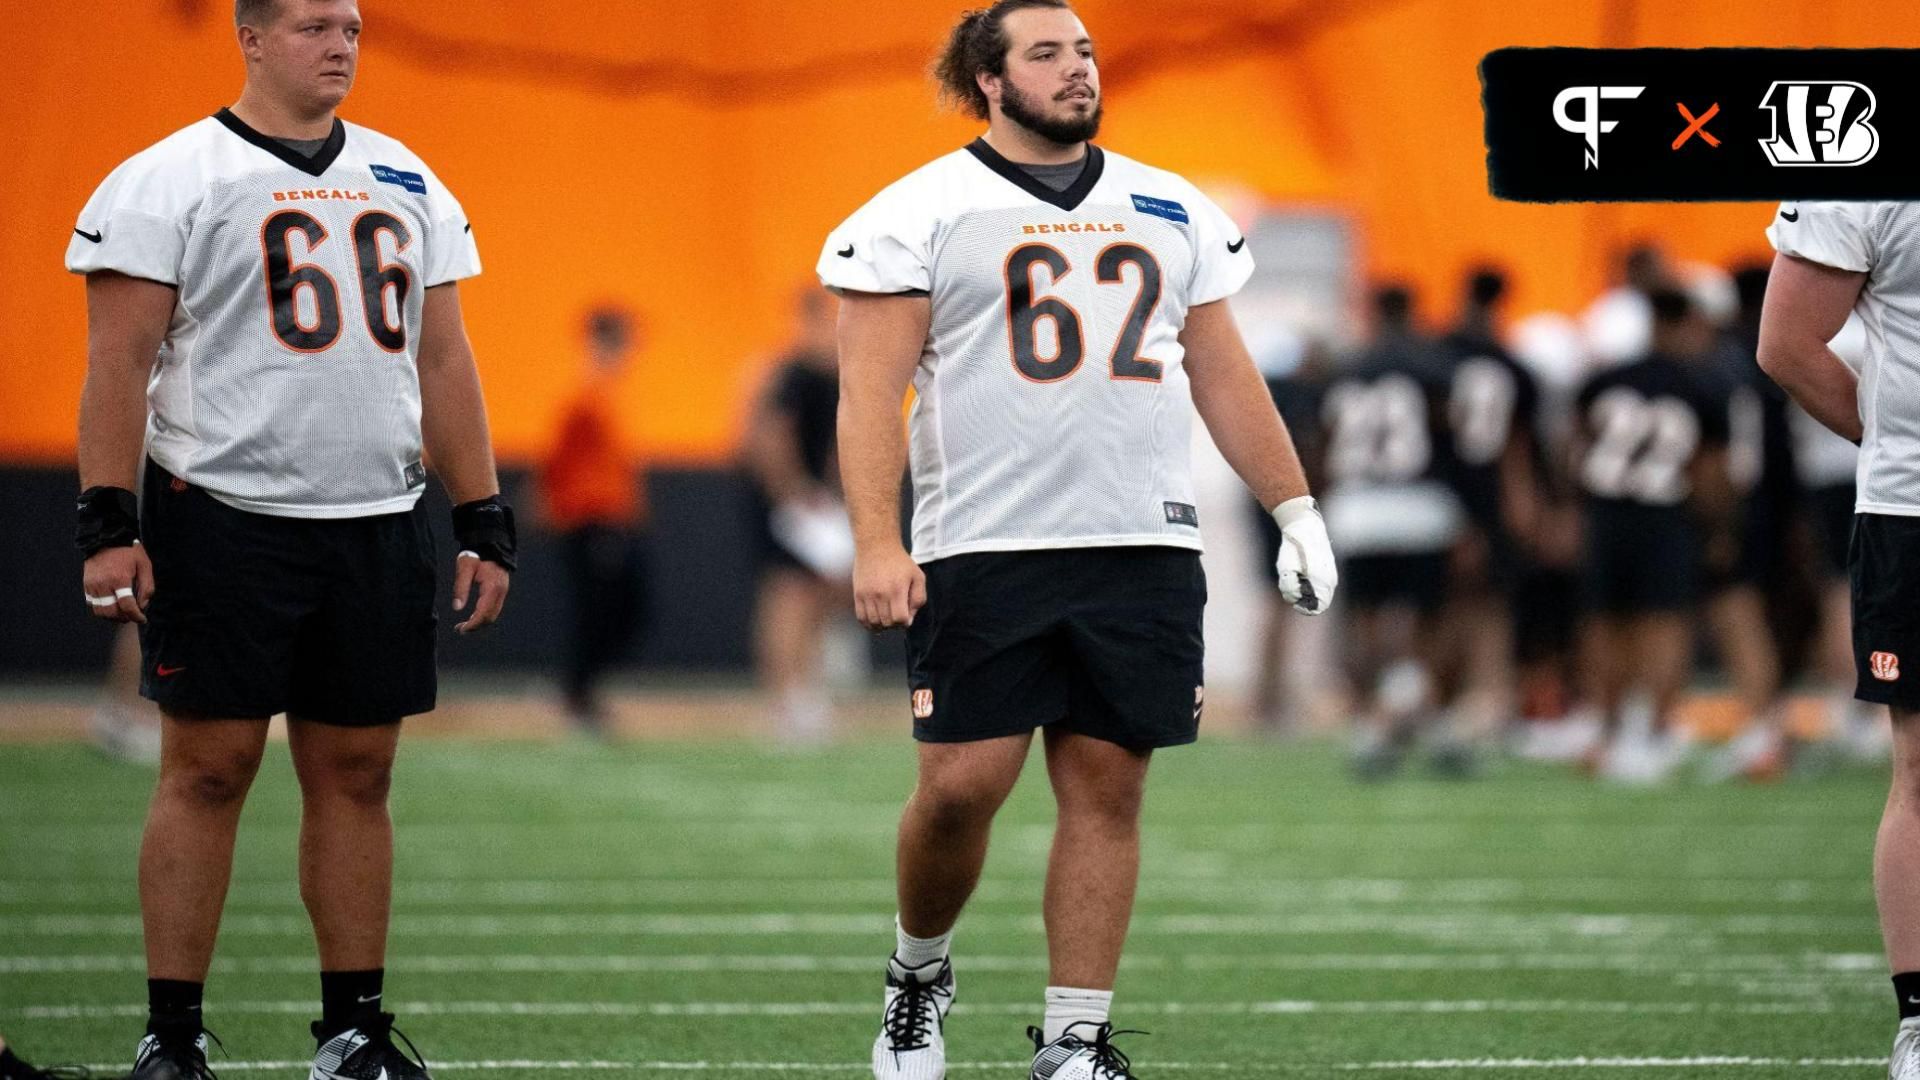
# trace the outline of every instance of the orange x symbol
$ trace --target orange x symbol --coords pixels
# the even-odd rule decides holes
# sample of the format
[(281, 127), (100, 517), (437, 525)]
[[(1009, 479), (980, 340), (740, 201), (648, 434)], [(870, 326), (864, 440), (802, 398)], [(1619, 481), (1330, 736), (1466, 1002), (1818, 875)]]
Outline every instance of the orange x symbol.
[(1676, 103), (1677, 110), (1690, 125), (1672, 142), (1671, 149), (1678, 150), (1692, 136), (1697, 133), (1706, 143), (1713, 147), (1719, 147), (1720, 141), (1703, 126), (1721, 110), (1717, 102), (1697, 118), (1681, 103)]

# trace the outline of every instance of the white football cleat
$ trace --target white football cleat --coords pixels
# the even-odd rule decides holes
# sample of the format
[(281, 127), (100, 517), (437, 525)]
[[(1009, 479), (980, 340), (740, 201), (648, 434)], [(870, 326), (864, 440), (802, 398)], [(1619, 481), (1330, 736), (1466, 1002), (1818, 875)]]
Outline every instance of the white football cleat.
[(1127, 1057), (1110, 1043), (1116, 1033), (1110, 1023), (1081, 1022), (1070, 1025), (1058, 1040), (1046, 1044), (1041, 1029), (1029, 1027), (1028, 1034), (1037, 1049), (1030, 1072), (1030, 1080), (1134, 1080)]
[(1903, 1020), (1898, 1027), (1889, 1066), (1889, 1080), (1920, 1080), (1920, 1017)]
[(886, 986), (881, 1031), (874, 1044), (872, 1059), (874, 1080), (944, 1080), (946, 1073), (943, 1025), (954, 998), (956, 984), (950, 960), (944, 958), (916, 968), (906, 968), (894, 957), (887, 963)]

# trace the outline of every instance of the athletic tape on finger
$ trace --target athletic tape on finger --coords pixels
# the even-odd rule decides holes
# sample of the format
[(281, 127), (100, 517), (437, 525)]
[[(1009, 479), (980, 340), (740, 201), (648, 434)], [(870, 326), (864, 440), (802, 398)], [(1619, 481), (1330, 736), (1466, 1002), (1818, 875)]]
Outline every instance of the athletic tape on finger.
[(90, 606), (98, 608), (107, 608), (117, 606), (117, 599), (112, 596), (97, 596), (90, 594), (84, 594), (87, 602)]

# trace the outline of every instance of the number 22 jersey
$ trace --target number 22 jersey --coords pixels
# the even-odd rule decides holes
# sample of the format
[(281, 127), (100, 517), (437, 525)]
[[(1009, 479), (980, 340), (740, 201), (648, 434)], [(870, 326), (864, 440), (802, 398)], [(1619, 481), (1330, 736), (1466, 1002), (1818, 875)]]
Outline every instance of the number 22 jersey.
[(398, 141), (337, 119), (329, 138), (310, 157), (252, 129), (224, 108), (134, 156), (110, 174), (81, 212), (65, 261), (73, 272), (113, 271), (177, 287), (176, 305), (148, 385), (147, 455), (170, 473), (245, 511), (286, 517), (339, 518), (398, 512), (412, 507), (424, 486), (417, 361), (425, 289), (478, 274), (480, 261), (463, 210), (432, 172)]
[(913, 557), (921, 563), (966, 552), (1129, 545), (1201, 547), (1189, 465), (1193, 409), (1179, 336), (1190, 308), (1229, 297), (1246, 283), (1254, 266), (1243, 237), (1223, 212), (1187, 180), (1089, 145), (1080, 178), (1056, 192), (978, 140), (924, 166), (884, 190), (830, 234), (817, 266), (821, 281), (838, 291), (930, 296), (932, 322), (919, 359), (908, 429), (914, 494)]

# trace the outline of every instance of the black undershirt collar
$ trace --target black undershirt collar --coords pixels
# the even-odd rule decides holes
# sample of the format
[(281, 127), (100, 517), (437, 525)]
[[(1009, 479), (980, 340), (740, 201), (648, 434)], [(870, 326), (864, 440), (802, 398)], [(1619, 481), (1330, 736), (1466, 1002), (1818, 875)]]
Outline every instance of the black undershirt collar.
[(272, 154), (290, 166), (317, 177), (323, 175), (343, 151), (345, 140), (344, 124), (336, 117), (333, 127), (325, 142), (314, 155), (304, 155), (272, 137), (264, 134), (249, 126), (224, 106), (213, 117), (240, 138)]
[(1037, 199), (1068, 211), (1074, 210), (1083, 202), (1102, 176), (1104, 169), (1104, 155), (1100, 148), (1089, 143), (1081, 176), (1066, 189), (1055, 191), (1000, 154), (982, 138), (977, 138), (965, 148), (984, 165)]

